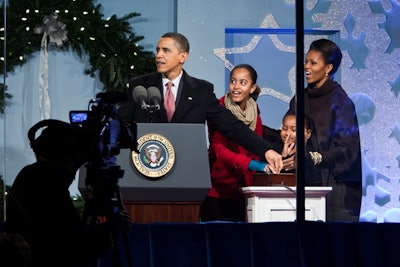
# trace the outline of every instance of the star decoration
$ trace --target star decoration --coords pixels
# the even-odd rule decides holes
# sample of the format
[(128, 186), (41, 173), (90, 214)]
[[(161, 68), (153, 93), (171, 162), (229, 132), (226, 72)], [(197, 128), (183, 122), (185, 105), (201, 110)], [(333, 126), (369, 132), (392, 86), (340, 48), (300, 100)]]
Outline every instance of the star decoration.
[[(225, 68), (231, 71), (234, 65), (229, 59), (229, 55), (233, 55), (248, 54), (255, 51), (259, 45), (262, 40), (266, 36), (268, 36), (276, 49), (280, 52), (290, 53), (295, 54), (295, 46), (291, 46), (287, 45), (279, 39), (278, 35), (270, 29), (275, 29), (279, 30), (280, 28), (272, 14), (268, 14), (260, 25), (259, 29), (265, 29), (265, 31), (259, 30), (260, 34), (255, 33), (251, 38), (247, 44), (241, 46), (228, 48), (218, 48), (214, 49), (213, 53), (224, 62)], [(261, 88), (261, 95), (268, 95), (287, 103), (289, 102), (294, 92), (295, 83), (290, 83), (291, 90), (289, 95), (283, 93), (273, 88)], [(288, 70), (288, 75), (294, 75), (293, 71)]]

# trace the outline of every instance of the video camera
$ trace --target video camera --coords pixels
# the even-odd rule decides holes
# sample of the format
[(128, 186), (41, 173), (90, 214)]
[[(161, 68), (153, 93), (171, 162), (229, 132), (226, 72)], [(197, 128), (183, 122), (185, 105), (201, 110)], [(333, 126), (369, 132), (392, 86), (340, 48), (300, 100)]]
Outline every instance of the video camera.
[[(124, 94), (114, 93), (98, 93), (95, 98), (90, 100), (88, 106), (88, 110), (73, 110), (69, 112), (70, 123), (75, 126), (79, 126), (81, 130), (81, 135), (90, 139), (95, 141), (94, 145), (99, 145), (100, 153), (103, 157), (108, 157), (119, 154), (119, 148), (129, 148), (132, 150), (137, 150), (136, 124), (133, 124), (128, 120), (119, 115), (118, 110), (121, 102), (125, 101)], [(100, 154), (96, 154), (93, 156), (97, 156)]]
[(85, 184), (88, 190), (83, 195), (85, 202), (85, 217), (109, 216), (123, 208), (119, 190), (118, 180), (124, 176), (124, 171), (116, 163), (116, 157), (120, 152), (120, 148), (129, 148), (133, 151), (137, 151), (137, 145), (136, 124), (122, 118), (118, 113), (119, 104), (125, 101), (124, 95), (117, 93), (98, 93), (95, 98), (90, 100), (88, 106), (88, 110), (73, 110), (69, 112), (70, 123), (79, 129), (79, 134), (84, 152), (87, 159), (86, 166), (85, 164), (86, 172)]

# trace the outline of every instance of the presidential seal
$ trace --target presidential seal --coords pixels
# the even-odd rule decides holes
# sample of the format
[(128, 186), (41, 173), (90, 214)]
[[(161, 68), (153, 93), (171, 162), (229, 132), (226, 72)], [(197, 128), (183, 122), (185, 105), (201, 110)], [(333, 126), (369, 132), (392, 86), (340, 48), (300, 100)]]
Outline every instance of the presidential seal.
[(132, 160), (134, 165), (139, 172), (148, 178), (152, 178), (156, 179), (161, 177), (167, 174), (172, 168), (174, 164), (175, 160), (175, 152), (173, 147), (169, 140), (160, 134), (151, 133), (142, 136), (138, 140), (138, 149), (139, 153), (132, 151)]

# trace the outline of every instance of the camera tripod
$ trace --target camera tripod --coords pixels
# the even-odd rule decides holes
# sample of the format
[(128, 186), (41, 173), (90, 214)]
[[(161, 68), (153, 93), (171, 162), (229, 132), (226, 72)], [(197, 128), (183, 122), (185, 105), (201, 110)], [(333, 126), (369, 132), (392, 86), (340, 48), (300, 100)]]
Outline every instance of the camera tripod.
[[(128, 267), (133, 267), (129, 237), (128, 220), (124, 220), (127, 216), (124, 217), (125, 213), (120, 188), (117, 182), (123, 171), (119, 169), (119, 166), (112, 166), (114, 167), (98, 170), (93, 173), (88, 166), (88, 174), (86, 179), (86, 183), (89, 184), (90, 190), (85, 198), (84, 217), (85, 221), (89, 223), (90, 227), (96, 227), (96, 224), (101, 223), (109, 223), (111, 227), (111, 240), (112, 266), (119, 267), (127, 266)], [(97, 266), (97, 260), (89, 265), (95, 267)], [(125, 255), (126, 261), (124, 261), (122, 255)], [(99, 177), (92, 177), (95, 174)], [(97, 182), (93, 183), (92, 178)]]

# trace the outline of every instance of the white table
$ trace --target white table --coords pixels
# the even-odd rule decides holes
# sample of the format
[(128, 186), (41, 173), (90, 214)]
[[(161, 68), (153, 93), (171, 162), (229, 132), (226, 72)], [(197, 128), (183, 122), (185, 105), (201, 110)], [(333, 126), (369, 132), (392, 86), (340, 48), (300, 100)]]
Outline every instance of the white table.
[[(261, 222), (284, 221), (296, 221), (296, 187), (280, 186), (251, 186), (249, 187), (243, 187), (242, 191), (245, 197), (247, 214), (246, 218), (247, 222)], [(332, 189), (332, 187), (305, 187), (305, 219), (311, 221), (325, 221), (326, 217), (326, 196)]]

